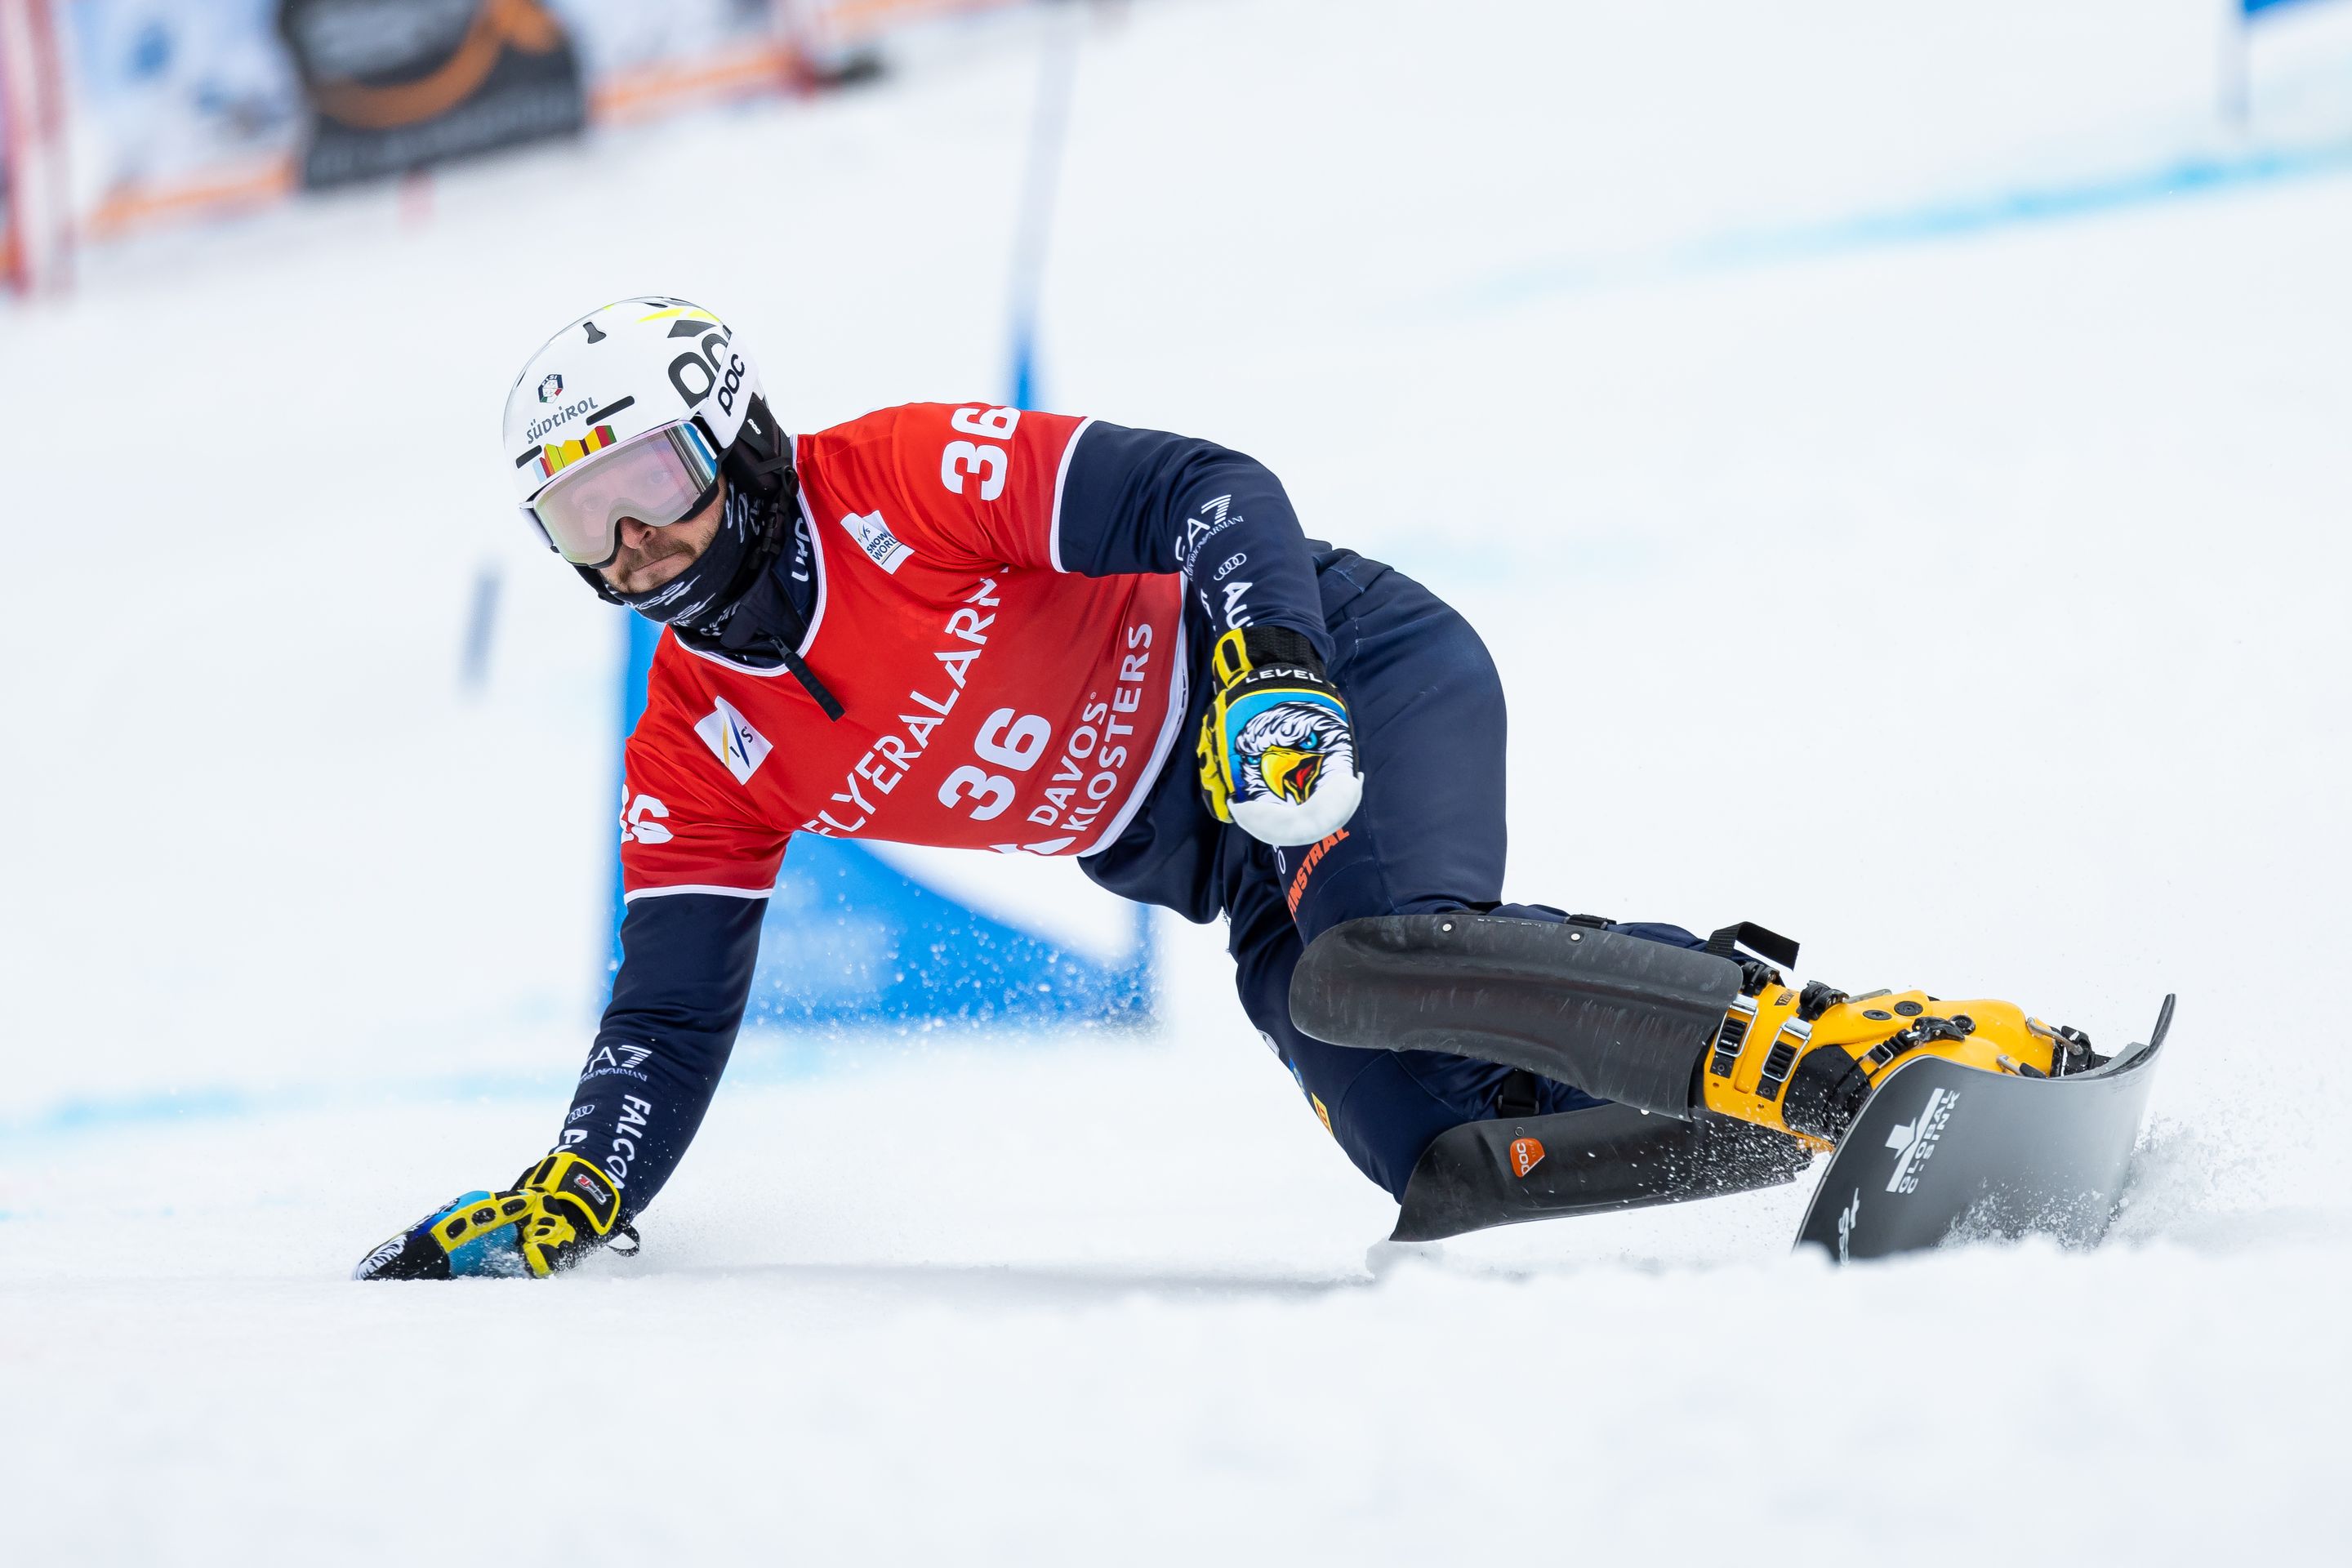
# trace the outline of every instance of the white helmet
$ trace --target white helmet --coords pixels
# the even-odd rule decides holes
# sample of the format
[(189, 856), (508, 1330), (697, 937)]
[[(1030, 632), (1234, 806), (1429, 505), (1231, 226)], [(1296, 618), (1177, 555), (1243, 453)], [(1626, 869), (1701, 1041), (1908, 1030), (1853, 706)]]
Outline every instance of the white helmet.
[(690, 513), (683, 501), (710, 495), (720, 465), (741, 434), (762, 391), (756, 368), (717, 315), (683, 300), (646, 296), (610, 304), (556, 332), (528, 362), (507, 395), (503, 428), (520, 502), (550, 546), (578, 566), (593, 567), (612, 560), (618, 518), (626, 514), (660, 526)]

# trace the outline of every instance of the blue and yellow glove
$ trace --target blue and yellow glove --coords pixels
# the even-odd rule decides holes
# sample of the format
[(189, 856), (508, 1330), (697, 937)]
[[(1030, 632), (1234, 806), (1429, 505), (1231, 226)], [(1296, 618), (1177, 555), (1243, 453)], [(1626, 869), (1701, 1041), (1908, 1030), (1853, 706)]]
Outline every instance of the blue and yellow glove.
[(1235, 824), (1262, 842), (1279, 847), (1312, 844), (1338, 831), (1352, 816), (1361, 797), (1361, 783), (1349, 713), (1304, 634), (1284, 627), (1252, 627), (1224, 632), (1213, 651), (1212, 670), (1220, 686), (1202, 719), (1197, 751), (1200, 783), (1218, 820)]
[(625, 1237), (635, 1251), (635, 1230), (621, 1222), (618, 1189), (599, 1167), (570, 1151), (557, 1151), (525, 1171), (511, 1190), (469, 1193), (382, 1244), (353, 1269), (355, 1279), (440, 1279), (476, 1275), (543, 1278), (573, 1266), (596, 1250)]

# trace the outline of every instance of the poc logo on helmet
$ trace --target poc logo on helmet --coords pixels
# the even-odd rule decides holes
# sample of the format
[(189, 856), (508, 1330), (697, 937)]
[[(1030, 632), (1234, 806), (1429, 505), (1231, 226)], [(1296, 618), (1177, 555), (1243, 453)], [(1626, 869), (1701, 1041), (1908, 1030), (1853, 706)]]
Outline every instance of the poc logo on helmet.
[[(720, 410), (731, 417), (748, 369), (741, 359), (730, 352), (730, 337), (722, 331), (713, 331), (703, 335), (698, 349), (690, 349), (675, 357), (668, 368), (668, 378), (679, 396), (691, 408), (715, 395)], [(689, 331), (701, 323), (680, 321), (671, 328), (674, 336), (683, 328)]]

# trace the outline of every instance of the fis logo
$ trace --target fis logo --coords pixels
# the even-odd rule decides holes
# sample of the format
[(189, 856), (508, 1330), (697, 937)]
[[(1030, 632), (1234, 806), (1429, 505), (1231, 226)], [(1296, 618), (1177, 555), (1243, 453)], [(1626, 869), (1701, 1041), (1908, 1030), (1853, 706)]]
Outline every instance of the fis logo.
[(1842, 1264), (1850, 1261), (1850, 1243), (1853, 1231), (1858, 1222), (1860, 1204), (1859, 1188), (1854, 1188), (1849, 1203), (1841, 1212), (1838, 1220), (1837, 1258)]
[(560, 374), (551, 373), (542, 379), (537, 389), (538, 401), (544, 405), (553, 401), (562, 395), (564, 383)]
[(1539, 1141), (1531, 1137), (1521, 1137), (1514, 1140), (1508, 1147), (1507, 1157), (1514, 1174), (1523, 1181), (1546, 1157), (1546, 1151)]
[(713, 711), (695, 725), (695, 730), (738, 783), (746, 785), (771, 751), (771, 743), (724, 699), (716, 699)]
[(1931, 1088), (1927, 1100), (1914, 1121), (1895, 1126), (1887, 1136), (1885, 1146), (1897, 1152), (1897, 1158), (1885, 1188), (1888, 1193), (1907, 1194), (1916, 1191), (1959, 1097), (1957, 1092)]
[(866, 514), (845, 514), (840, 524), (856, 542), (860, 550), (887, 574), (893, 574), (915, 552), (893, 534), (887, 525), (881, 511), (877, 510)]

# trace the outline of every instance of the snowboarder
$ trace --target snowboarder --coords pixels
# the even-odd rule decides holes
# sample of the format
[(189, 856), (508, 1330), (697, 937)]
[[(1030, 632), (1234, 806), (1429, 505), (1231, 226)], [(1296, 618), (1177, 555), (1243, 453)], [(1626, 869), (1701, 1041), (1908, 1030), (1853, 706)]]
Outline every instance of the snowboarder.
[(682, 300), (647, 297), (610, 305), (562, 329), (530, 359), (506, 401), (505, 442), (527, 519), (601, 597), (665, 624), (643, 718), (628, 742), (621, 819), (625, 961), (556, 1144), (509, 1188), (446, 1205), (367, 1257), (361, 1278), (557, 1270), (625, 1236), (685, 1153), (719, 1082), (746, 1004), (767, 897), (793, 833), (1068, 858), (1103, 888), (1203, 922), (1223, 916), (1243, 1006), (1347, 1156), (1403, 1205), (1403, 1237), (1782, 1182), (1833, 1140), (1893, 1060), (1923, 1053), (2053, 1074), (2088, 1062), (2087, 1043), (1999, 1003), (1932, 1004), (1921, 992), (1862, 998), (1781, 983), (1795, 945), (1747, 924), (1712, 935), (1503, 903), (1505, 710), (1499, 677), (1472, 626), (1426, 588), (1381, 563), (1306, 538), (1276, 477), (1253, 459), (1199, 439), (983, 403), (907, 405), (803, 437), (779, 428), (746, 345), (715, 315)]

